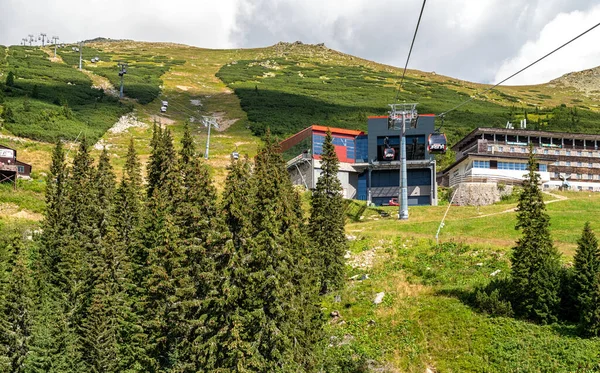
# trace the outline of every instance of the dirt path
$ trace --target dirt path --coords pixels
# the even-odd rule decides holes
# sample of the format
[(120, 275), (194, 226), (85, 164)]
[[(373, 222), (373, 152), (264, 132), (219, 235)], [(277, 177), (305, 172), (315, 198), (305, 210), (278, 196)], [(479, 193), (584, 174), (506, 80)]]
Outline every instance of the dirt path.
[[(544, 191), (541, 192), (545, 194), (546, 194), (556, 199), (548, 201), (543, 202), (546, 204), (567, 200), (569, 198), (564, 196), (563, 196)], [(469, 218), (471, 219), (475, 219), (488, 217), (507, 213), (514, 212), (518, 209), (516, 207), (510, 209), (495, 213), (482, 215), (473, 217)]]
[(92, 88), (102, 89), (106, 94), (115, 97), (119, 97), (119, 92), (110, 82), (107, 78), (97, 75), (91, 71), (87, 70), (82, 70), (82, 72), (86, 74), (91, 79), (93, 84)]
[(40, 48), (47, 54), (48, 54), (50, 61), (56, 63), (64, 63), (63, 59), (57, 54), (55, 58), (54, 55), (54, 51), (53, 49), (45, 48)]

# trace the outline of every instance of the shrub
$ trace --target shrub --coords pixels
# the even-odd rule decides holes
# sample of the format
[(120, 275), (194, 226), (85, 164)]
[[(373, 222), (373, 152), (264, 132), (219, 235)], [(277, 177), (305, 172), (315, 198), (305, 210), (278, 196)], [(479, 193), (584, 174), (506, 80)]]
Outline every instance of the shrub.
[(485, 313), (494, 316), (498, 316), (513, 317), (513, 312), (512, 307), (510, 302), (502, 299), (499, 289), (495, 289), (488, 293), (484, 289), (480, 289), (476, 291), (475, 300), (475, 304), (476, 308)]

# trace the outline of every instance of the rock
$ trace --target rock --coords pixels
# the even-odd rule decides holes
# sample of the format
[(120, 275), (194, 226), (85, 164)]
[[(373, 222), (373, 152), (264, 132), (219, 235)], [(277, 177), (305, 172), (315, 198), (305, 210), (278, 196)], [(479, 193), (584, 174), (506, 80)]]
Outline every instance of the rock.
[(346, 251), (345, 255), (344, 256), (345, 259), (347, 259), (351, 258), (351, 253), (350, 251)]
[(483, 263), (479, 262), (481, 263), (476, 263), (476, 266), (480, 266), (479, 267), (483, 266)]
[(352, 235), (346, 235), (346, 239), (350, 241), (356, 240), (356, 236)]
[(369, 275), (367, 274), (363, 274), (360, 279), (362, 281), (369, 279)]
[(381, 303), (383, 303), (382, 302), (384, 298), (385, 294), (384, 292), (379, 292), (381, 293), (377, 293), (374, 300), (373, 299), (373, 303), (377, 305)]
[(368, 323), (370, 326), (374, 326), (376, 324), (375, 320), (371, 319), (371, 321), (370, 319)]
[(495, 271), (490, 274), (490, 276), (494, 277), (500, 273), (502, 271), (499, 269)]
[(358, 274), (356, 275), (354, 275), (349, 278), (351, 280), (355, 280), (359, 278), (361, 276)]
[(338, 317), (340, 316), (339, 311), (332, 311), (330, 314), (331, 317)]

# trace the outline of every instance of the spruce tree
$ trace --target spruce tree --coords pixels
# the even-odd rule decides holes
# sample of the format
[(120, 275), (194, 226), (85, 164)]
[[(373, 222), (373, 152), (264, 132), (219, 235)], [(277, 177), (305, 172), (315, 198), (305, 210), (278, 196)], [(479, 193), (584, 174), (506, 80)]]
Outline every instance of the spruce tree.
[(540, 176), (536, 173), (537, 163), (531, 147), (530, 150), (528, 168), (528, 173), (525, 177), (517, 209), (517, 223), (515, 228), (522, 230), (522, 236), (518, 241), (511, 258), (512, 268), (512, 278), (511, 287), (513, 308), (516, 314), (529, 319), (543, 323), (548, 323), (556, 320), (557, 308), (559, 304), (560, 276), (560, 254), (554, 246), (550, 237), (549, 226), (549, 219), (539, 186)]
[(587, 334), (594, 335), (600, 335), (600, 249), (598, 246), (598, 241), (591, 229), (589, 222), (586, 222), (583, 230), (582, 235), (578, 241), (578, 245), (574, 260), (573, 290), (576, 297), (576, 307), (580, 316), (580, 324)]
[(0, 309), (0, 343), (4, 348), (0, 353), (0, 367), (10, 372), (20, 373), (25, 371), (25, 360), (28, 355), (31, 335), (32, 313), (34, 307), (33, 296), (33, 280), (27, 250), (23, 244), (20, 237), (16, 236), (12, 240), (11, 246), (8, 253), (14, 259), (5, 283), (0, 285), (0, 289), (4, 295)]
[(344, 271), (345, 265), (344, 256), (347, 249), (347, 242), (345, 236), (345, 225), (344, 202), (342, 195), (342, 187), (337, 175), (339, 168), (339, 164), (332, 140), (331, 132), (328, 131), (325, 138), (321, 160), (321, 174), (317, 182), (316, 188), (312, 195), (311, 204), (311, 213), (309, 225), (309, 233), (313, 246), (313, 255), (318, 271), (322, 295), (331, 290), (342, 288), (344, 281)]
[(41, 268), (44, 280), (56, 283), (57, 266), (61, 259), (61, 248), (66, 238), (65, 236), (67, 227), (66, 206), (66, 186), (67, 172), (65, 166), (65, 156), (61, 140), (58, 141), (53, 151), (51, 166), (46, 178), (46, 203), (45, 218), (42, 226), (43, 230), (42, 243), (40, 250), (40, 260)]
[(247, 323), (252, 319), (250, 315), (252, 298), (249, 283), (248, 263), (250, 259), (248, 250), (251, 233), (252, 196), (254, 191), (250, 183), (250, 164), (246, 158), (238, 161), (232, 159), (226, 180), (221, 210), (224, 219), (222, 228), (230, 232), (224, 236), (232, 239), (221, 239), (214, 241), (220, 245), (211, 245), (213, 275), (208, 276), (210, 287), (202, 302), (201, 315), (192, 331), (190, 338), (194, 343), (189, 355), (196, 371), (246, 371), (258, 368), (253, 358), (258, 354), (256, 346), (245, 333)]

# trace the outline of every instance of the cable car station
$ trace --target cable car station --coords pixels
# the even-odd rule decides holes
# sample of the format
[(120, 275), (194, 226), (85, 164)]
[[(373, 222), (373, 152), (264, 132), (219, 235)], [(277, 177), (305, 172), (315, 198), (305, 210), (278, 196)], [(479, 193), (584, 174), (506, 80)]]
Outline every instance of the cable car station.
[[(334, 145), (340, 164), (338, 176), (342, 184), (344, 198), (363, 200), (375, 205), (388, 205), (392, 199), (401, 200), (401, 153), (402, 132), (390, 119), (390, 115), (368, 117), (368, 132), (315, 125), (309, 127), (282, 141), (280, 145), (291, 177), (294, 184), (304, 186), (308, 189), (313, 189), (321, 172), (321, 159), (322, 147), (327, 130), (331, 131)], [(415, 114), (407, 123), (404, 134), (406, 150), (406, 198), (407, 206), (425, 205), (437, 205), (436, 165), (433, 155), (445, 151), (446, 145), (445, 136), (435, 131), (435, 114)]]

